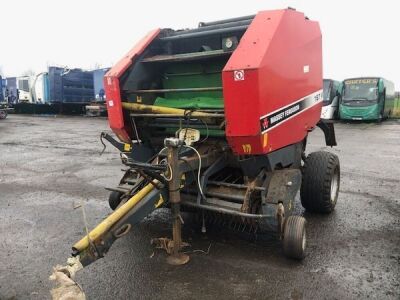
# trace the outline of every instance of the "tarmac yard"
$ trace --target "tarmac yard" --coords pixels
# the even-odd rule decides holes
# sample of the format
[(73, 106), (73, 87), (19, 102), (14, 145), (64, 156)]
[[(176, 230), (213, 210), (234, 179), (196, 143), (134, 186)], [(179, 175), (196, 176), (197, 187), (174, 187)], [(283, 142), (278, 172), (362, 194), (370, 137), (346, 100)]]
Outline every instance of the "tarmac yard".
[[(127, 235), (116, 242), (105, 257), (79, 272), (76, 279), (83, 288), (88, 299), (293, 299), (400, 299), (400, 120), (390, 120), (380, 124), (370, 123), (336, 124), (337, 148), (325, 148), (322, 132), (317, 128), (309, 137), (307, 152), (323, 148), (338, 154), (341, 164), (341, 181), (339, 198), (335, 212), (330, 215), (312, 215), (305, 213), (298, 200), (297, 211), (307, 218), (308, 254), (302, 262), (288, 260), (283, 256), (279, 240), (262, 236), (238, 234), (228, 229), (208, 227), (205, 235), (188, 220), (184, 227), (184, 239), (190, 243), (190, 262), (186, 265), (178, 267), (165, 264), (166, 254), (150, 245), (150, 238), (171, 236), (170, 214), (166, 209), (158, 210)], [(109, 131), (106, 119), (75, 117), (38, 117), (11, 115), (0, 123), (0, 299), (50, 299), (49, 290), (54, 286), (48, 279), (55, 264), (64, 264), (71, 251), (71, 246), (85, 234), (82, 210), (73, 208), (83, 202), (86, 212), (89, 229), (93, 227), (111, 211), (108, 206), (108, 192), (103, 188), (117, 185), (122, 174), (118, 152), (110, 145), (101, 157), (100, 131)]]

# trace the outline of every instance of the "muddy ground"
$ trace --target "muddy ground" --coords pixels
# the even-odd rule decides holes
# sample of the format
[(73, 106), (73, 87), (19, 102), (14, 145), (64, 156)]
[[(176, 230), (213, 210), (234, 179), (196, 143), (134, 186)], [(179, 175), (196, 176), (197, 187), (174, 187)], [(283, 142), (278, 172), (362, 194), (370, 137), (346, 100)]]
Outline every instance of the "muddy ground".
[[(194, 251), (188, 265), (177, 267), (166, 265), (163, 251), (155, 251), (149, 242), (152, 237), (170, 236), (170, 215), (164, 208), (152, 215), (125, 237), (117, 241), (106, 257), (80, 272), (76, 278), (90, 299), (217, 299), (355, 299), (400, 299), (400, 121), (387, 121), (382, 124), (336, 124), (338, 147), (326, 150), (335, 152), (340, 157), (342, 174), (339, 200), (334, 214), (321, 216), (306, 214), (298, 203), (297, 211), (307, 217), (308, 253), (303, 262), (290, 261), (283, 256), (279, 241), (267, 237), (243, 236), (224, 229), (210, 230), (204, 236), (194, 227), (185, 227), (184, 236), (192, 246), (188, 251), (201, 250), (210, 252)], [(72, 244), (82, 237), (84, 230), (81, 210), (72, 208), (83, 201), (86, 208), (89, 226), (92, 227), (110, 212), (107, 202), (108, 193), (103, 187), (116, 185), (122, 174), (118, 153), (109, 146), (103, 156), (99, 156), (102, 147), (99, 141), (100, 132), (109, 128), (106, 119), (75, 117), (38, 117), (11, 115), (5, 120), (0, 120), (0, 299), (47, 299), (52, 285), (48, 278), (54, 265), (66, 262)], [(308, 151), (325, 148), (322, 133), (316, 130), (309, 138)]]

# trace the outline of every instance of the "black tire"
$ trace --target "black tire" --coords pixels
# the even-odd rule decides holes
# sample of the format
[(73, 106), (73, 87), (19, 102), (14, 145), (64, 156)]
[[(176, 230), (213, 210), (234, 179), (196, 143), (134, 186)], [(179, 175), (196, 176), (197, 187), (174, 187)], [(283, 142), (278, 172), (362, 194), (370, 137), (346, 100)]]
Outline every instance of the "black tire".
[(377, 123), (382, 123), (383, 119), (383, 115), (384, 114), (380, 113), (377, 120)]
[(302, 205), (307, 211), (321, 213), (331, 213), (334, 209), (336, 205), (340, 186), (340, 165), (338, 157), (334, 154), (329, 152), (320, 151), (312, 153), (306, 158), (302, 171), (302, 183), (300, 191), (301, 201)]
[(115, 210), (121, 202), (123, 200), (121, 199), (122, 193), (114, 191), (112, 191), (109, 196), (109, 205), (112, 210)]
[(305, 254), (306, 244), (306, 228), (305, 230), (306, 221), (304, 217), (298, 216), (289, 216), (285, 223), (283, 241), (283, 249), (285, 256), (291, 258), (300, 260), (304, 258)]
[(378, 123), (383, 123), (381, 122), (385, 120), (384, 110), (384, 107), (383, 107), (378, 117), (377, 122)]

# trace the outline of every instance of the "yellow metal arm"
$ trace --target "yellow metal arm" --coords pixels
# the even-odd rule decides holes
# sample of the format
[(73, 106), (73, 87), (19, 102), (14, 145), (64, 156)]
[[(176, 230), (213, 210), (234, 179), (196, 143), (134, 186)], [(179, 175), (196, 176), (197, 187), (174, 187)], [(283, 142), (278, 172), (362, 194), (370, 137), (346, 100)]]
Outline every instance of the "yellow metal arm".
[[(172, 108), (159, 106), (149, 105), (134, 103), (122, 102), (122, 104), (123, 108), (132, 111), (147, 113), (158, 114), (165, 114), (180, 115), (185, 116), (186, 110), (182, 109)], [(214, 114), (202, 112), (197, 112), (195, 111), (190, 113), (191, 118), (192, 117), (212, 117)]]
[[(129, 200), (116, 210), (98, 225), (90, 232), (88, 236), (83, 237), (80, 241), (73, 245), (73, 250), (80, 252), (89, 247), (90, 244), (89, 241), (95, 241), (109, 231), (111, 227), (115, 224), (123, 217), (132, 209), (147, 195), (155, 188), (153, 184), (149, 183), (136, 194), (129, 199)], [(156, 185), (159, 183), (156, 179), (152, 182)]]

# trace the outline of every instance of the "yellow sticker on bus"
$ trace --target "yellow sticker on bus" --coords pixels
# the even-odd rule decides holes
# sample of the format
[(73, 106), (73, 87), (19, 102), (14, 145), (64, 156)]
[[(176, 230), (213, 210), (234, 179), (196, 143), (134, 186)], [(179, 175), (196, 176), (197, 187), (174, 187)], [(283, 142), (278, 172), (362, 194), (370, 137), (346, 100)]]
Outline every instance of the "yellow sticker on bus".
[(378, 83), (378, 79), (349, 79), (351, 80), (346, 80), (345, 83), (346, 85), (363, 84), (376, 84)]

